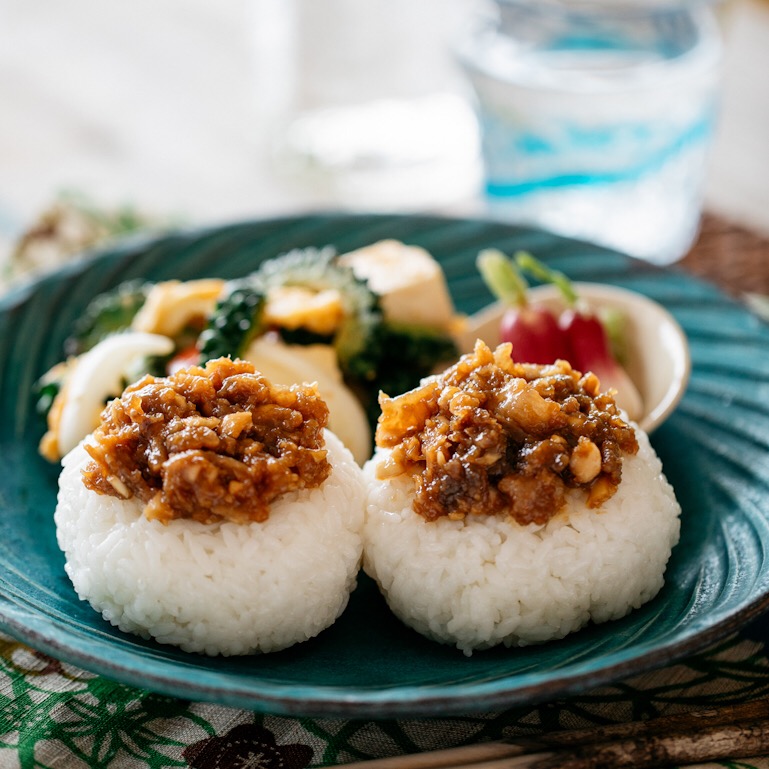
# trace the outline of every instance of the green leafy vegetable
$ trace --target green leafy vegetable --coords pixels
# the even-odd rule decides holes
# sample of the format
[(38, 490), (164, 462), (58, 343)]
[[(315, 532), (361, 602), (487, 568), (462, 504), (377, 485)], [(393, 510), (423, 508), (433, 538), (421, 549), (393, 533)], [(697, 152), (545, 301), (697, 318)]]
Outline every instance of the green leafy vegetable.
[(292, 329), (280, 328), (278, 332), (281, 339), (285, 344), (294, 345), (310, 345), (317, 344), (332, 345), (333, 341), (333, 335), (326, 335), (313, 332), (303, 328)]
[(550, 268), (527, 252), (520, 251), (516, 253), (514, 258), (519, 268), (544, 282), (553, 284), (560, 292), (567, 306), (572, 307), (577, 303), (578, 297), (572, 285), (570, 280), (564, 273)]
[(83, 313), (74, 324), (72, 333), (65, 342), (64, 348), (67, 355), (78, 355), (88, 351), (109, 335), (123, 331), (129, 327), (135, 316), (144, 304), (152, 284), (141, 281), (129, 281), (121, 284), (111, 291), (100, 294), (91, 301)]
[(458, 350), (450, 336), (436, 329), (417, 325), (393, 324), (384, 324), (379, 335), (381, 354), (378, 362), (380, 371), (379, 387), (389, 395), (400, 394), (418, 385), (421, 378), (429, 375), (438, 364), (451, 361), (458, 356)]
[(511, 259), (497, 249), (486, 249), (477, 254), (476, 265), (485, 283), (498, 300), (512, 307), (524, 307), (527, 303), (527, 297), (526, 293), (529, 287), (527, 282)]
[(448, 334), (430, 327), (389, 323), (384, 319), (378, 295), (370, 289), (366, 281), (356, 276), (351, 268), (339, 264), (334, 249), (295, 249), (265, 263), (247, 280), (266, 294), (271, 290), (284, 287), (300, 287), (313, 291), (336, 290), (340, 296), (343, 310), (343, 319), (331, 338), (316, 335), (304, 329), (279, 330), (285, 342), (296, 344), (330, 343), (335, 350), (340, 367), (347, 381), (363, 400), (373, 424), (378, 414), (377, 396), (380, 389), (393, 396), (413, 388), (441, 362), (454, 360), (458, 354), (455, 344)]
[(379, 390), (390, 396), (399, 395), (419, 385), (421, 379), (429, 375), (441, 364), (456, 361), (458, 350), (452, 338), (442, 331), (426, 326), (384, 323), (378, 328), (373, 345), (366, 352), (376, 375), (373, 380), (363, 383), (364, 403), (373, 427), (380, 412), (378, 405), (378, 394)]

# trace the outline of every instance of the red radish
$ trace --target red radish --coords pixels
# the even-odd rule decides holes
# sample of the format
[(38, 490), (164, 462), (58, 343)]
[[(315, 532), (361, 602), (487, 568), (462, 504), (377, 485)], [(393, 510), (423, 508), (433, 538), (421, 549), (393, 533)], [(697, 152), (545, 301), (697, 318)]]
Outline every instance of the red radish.
[(560, 319), (560, 325), (569, 337), (573, 355), (572, 366), (583, 372), (591, 371), (598, 377), (602, 390), (613, 389), (617, 392), (615, 398), (618, 405), (625, 410), (631, 419), (636, 420), (640, 418), (643, 412), (643, 404), (637, 389), (624, 369), (611, 354), (610, 345), (606, 331), (600, 320), (594, 315), (587, 315), (570, 309), (563, 312)]
[(603, 322), (595, 313), (581, 303), (578, 296), (570, 282), (564, 274), (548, 268), (529, 254), (520, 253), (515, 256), (518, 267), (545, 281), (553, 284), (560, 290), (567, 307), (559, 316), (559, 326), (565, 335), (570, 352), (566, 357), (575, 369), (584, 372), (592, 371), (600, 380), (603, 390), (614, 389), (617, 394), (617, 403), (627, 412), (631, 419), (639, 419), (642, 413), (642, 403), (640, 395), (624, 369), (617, 361), (612, 352), (610, 340)]
[(603, 324), (595, 315), (579, 312), (572, 307), (562, 312), (559, 320), (559, 324), (569, 338), (572, 365), (582, 372), (591, 371), (601, 379), (607, 375), (610, 379), (619, 365), (611, 354), (609, 339)]
[(498, 250), (488, 249), (478, 254), (477, 266), (484, 280), (490, 289), (508, 308), (503, 315), (500, 326), (500, 341), (513, 343), (513, 357), (518, 361), (541, 364), (549, 364), (560, 358), (568, 358), (568, 347), (563, 330), (559, 327), (558, 318), (546, 309), (529, 306), (526, 295), (528, 285), (511, 260)]

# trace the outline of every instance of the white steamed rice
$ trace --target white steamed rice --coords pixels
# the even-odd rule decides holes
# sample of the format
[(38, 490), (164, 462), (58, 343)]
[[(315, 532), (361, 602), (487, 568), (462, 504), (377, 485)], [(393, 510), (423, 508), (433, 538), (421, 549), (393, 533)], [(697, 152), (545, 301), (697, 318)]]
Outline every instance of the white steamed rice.
[(333, 474), (318, 488), (289, 493), (273, 503), (268, 521), (244, 525), (229, 522), (207, 525), (188, 520), (172, 520), (168, 525), (145, 519), (139, 499), (122, 500), (87, 490), (80, 477), (89, 458), (81, 444), (64, 458), (55, 518), (59, 545), (66, 555), (66, 570), (80, 598), (89, 602), (104, 618), (124, 631), (181, 647), (184, 651), (229, 655), (276, 651), (312, 637), (333, 623), (345, 608), (360, 565), (365, 487), (361, 470), (336, 436), (326, 431), (326, 441)]
[(639, 454), (624, 459), (622, 480), (614, 496), (599, 511), (586, 508), (584, 492), (570, 491), (566, 509), (543, 526), (522, 526), (501, 516), (478, 516), (457, 522), (446, 518), (430, 523), (413, 511), (414, 482), (405, 476), (379, 482), (375, 476), (376, 466), (387, 452), (380, 449), (364, 468), (369, 487), (364, 538), (364, 570), (376, 580), (392, 611), (406, 624), (433, 640), (455, 645), (466, 653), (499, 645), (522, 646), (564, 637), (590, 621), (603, 622), (621, 617), (654, 597), (661, 587), (671, 549), (678, 542), (680, 508), (646, 435), (637, 429)]

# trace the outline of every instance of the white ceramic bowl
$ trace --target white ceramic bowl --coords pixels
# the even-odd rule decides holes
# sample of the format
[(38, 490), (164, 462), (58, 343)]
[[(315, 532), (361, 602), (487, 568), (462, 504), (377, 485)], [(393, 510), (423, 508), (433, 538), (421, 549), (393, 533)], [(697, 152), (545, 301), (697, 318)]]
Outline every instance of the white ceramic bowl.
[[(625, 368), (643, 399), (643, 415), (638, 421), (639, 426), (648, 433), (657, 428), (673, 411), (683, 395), (689, 380), (691, 365), (687, 339), (679, 324), (667, 310), (656, 302), (638, 293), (604, 284), (575, 283), (574, 287), (581, 300), (594, 310), (602, 307), (621, 311), (626, 319), (627, 347), (628, 354)], [(494, 348), (499, 342), (499, 324), (505, 308), (501, 303), (495, 303), (469, 318), (459, 340), (461, 351), (469, 353), (478, 337)], [(530, 304), (559, 311), (565, 306), (560, 294), (553, 285), (533, 287), (528, 293)]]

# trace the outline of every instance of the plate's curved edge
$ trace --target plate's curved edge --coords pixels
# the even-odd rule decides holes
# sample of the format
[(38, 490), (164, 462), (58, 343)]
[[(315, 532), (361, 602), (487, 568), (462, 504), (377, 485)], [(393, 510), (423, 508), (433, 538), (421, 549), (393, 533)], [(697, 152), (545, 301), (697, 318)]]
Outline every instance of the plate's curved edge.
[(500, 239), (557, 239), (563, 247), (587, 249), (593, 255), (621, 258), (633, 274), (657, 276), (674, 275), (690, 284), (695, 284), (732, 304), (743, 307), (736, 299), (725, 294), (709, 281), (687, 273), (675, 265), (660, 266), (597, 244), (553, 234), (536, 227), (470, 216), (460, 217), (440, 213), (420, 214), (396, 213), (348, 213), (332, 209), (305, 213), (278, 215), (266, 218), (240, 219), (212, 224), (180, 226), (169, 229), (131, 234), (109, 244), (89, 249), (68, 263), (13, 285), (0, 299), (0, 312), (23, 302), (43, 284), (59, 280), (65, 276), (77, 276), (88, 270), (92, 264), (105, 260), (121, 262), (152, 249), (169, 245), (177, 241), (192, 243), (223, 233), (232, 234), (241, 230), (255, 228), (269, 230), (273, 228), (310, 223), (331, 227), (340, 223), (359, 225), (395, 226), (401, 229), (404, 223), (420, 222), (421, 228), (431, 230), (449, 225), (460, 227), (480, 227), (496, 230)]
[(382, 226), (390, 224), (400, 227), (405, 222), (419, 222), (427, 225), (430, 229), (447, 225), (492, 227), (499, 230), (500, 237), (510, 238), (519, 237), (556, 237), (565, 243), (577, 244), (589, 248), (596, 253), (614, 255), (630, 261), (639, 271), (665, 272), (667, 268), (663, 268), (602, 246), (554, 235), (538, 228), (473, 217), (458, 217), (447, 214), (361, 213), (347, 213), (340, 211), (326, 210), (297, 214), (288, 214), (265, 218), (240, 219), (214, 224), (180, 226), (165, 230), (156, 230), (127, 235), (106, 245), (88, 249), (67, 263), (14, 284), (0, 298), (0, 312), (23, 300), (41, 284), (58, 280), (64, 276), (77, 275), (88, 270), (92, 264), (106, 259), (119, 261), (128, 259), (151, 248), (162, 247), (177, 241), (195, 242), (222, 233), (234, 233), (243, 229), (257, 228), (269, 230), (274, 227), (289, 226), (312, 222), (321, 225), (334, 225), (340, 222)]
[(453, 715), (535, 704), (555, 698), (559, 699), (630, 676), (649, 672), (701, 651), (734, 632), (769, 608), (769, 591), (742, 610), (707, 628), (677, 642), (596, 670), (573, 674), (530, 685), (505, 687), (504, 682), (515, 677), (498, 679), (492, 684), (462, 684), (443, 690), (439, 687), (401, 687), (394, 696), (392, 689), (351, 692), (349, 688), (328, 687), (328, 692), (322, 696), (309, 696), (281, 690), (281, 687), (266, 686), (259, 692), (247, 688), (206, 686), (189, 679), (134, 671), (109, 659), (92, 657), (39, 632), (32, 631), (20, 622), (0, 614), (0, 629), (39, 651), (120, 683), (175, 697), (188, 697), (217, 704), (289, 716), (357, 718), (426, 717), (438, 715)]

